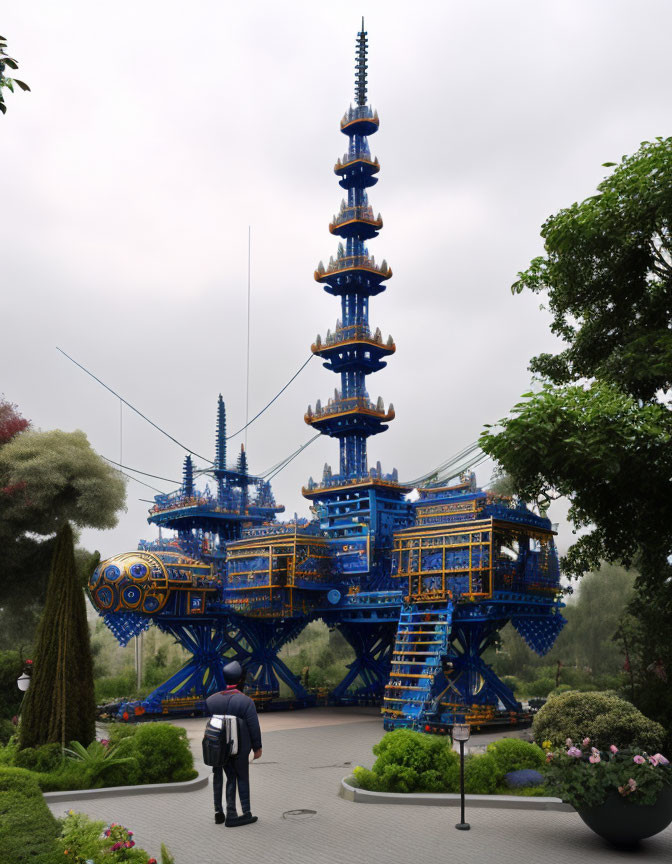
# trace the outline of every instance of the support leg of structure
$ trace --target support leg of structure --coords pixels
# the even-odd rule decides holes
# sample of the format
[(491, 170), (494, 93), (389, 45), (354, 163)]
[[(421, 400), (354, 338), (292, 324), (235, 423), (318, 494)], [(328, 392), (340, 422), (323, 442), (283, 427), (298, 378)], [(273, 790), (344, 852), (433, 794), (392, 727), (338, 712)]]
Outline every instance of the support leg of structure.
[[(498, 631), (505, 622), (499, 621), (454, 621), (452, 634), (453, 640), (453, 649), (448, 659), (452, 664), (452, 670), (445, 679), (449, 685), (446, 702), (461, 703), (466, 713), (474, 706), (498, 706), (500, 702), (505, 711), (517, 712), (521, 711), (521, 706), (510, 689), (501, 681), (482, 658), (482, 654), (491, 644)], [(453, 716), (462, 712), (457, 708), (443, 712), (441, 719), (445, 722), (452, 722), (460, 718)]]
[(282, 647), (297, 636), (306, 627), (307, 619), (278, 620), (266, 619), (242, 618), (235, 620), (248, 651), (244, 661), (247, 672), (247, 689), (275, 696), (279, 693), (280, 680), (287, 685), (297, 699), (304, 700), (311, 698), (301, 682), (278, 656)]
[(338, 625), (338, 629), (353, 648), (356, 655), (355, 659), (348, 667), (348, 672), (344, 678), (334, 689), (330, 695), (330, 701), (347, 701), (354, 699), (381, 700), (390, 673), (393, 642), (397, 627), (396, 622), (344, 623)]
[[(192, 656), (178, 671), (153, 691), (141, 704), (147, 713), (162, 713), (164, 703), (172, 700), (203, 699), (226, 686), (222, 672), (223, 666), (235, 659), (244, 664), (248, 653), (241, 644), (238, 630), (227, 621), (188, 623), (161, 621), (157, 623), (161, 630), (173, 636)], [(179, 708), (179, 701), (174, 704)]]

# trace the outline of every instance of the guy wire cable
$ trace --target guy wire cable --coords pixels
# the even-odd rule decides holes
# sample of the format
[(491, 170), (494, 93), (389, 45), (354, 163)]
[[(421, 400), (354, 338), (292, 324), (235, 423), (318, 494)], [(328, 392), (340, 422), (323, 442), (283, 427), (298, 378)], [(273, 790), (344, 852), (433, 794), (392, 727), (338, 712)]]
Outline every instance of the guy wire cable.
[(269, 482), (273, 479), (286, 467), (305, 449), (319, 437), (322, 437), (320, 432), (312, 438), (301, 447), (293, 454), (276, 470), (268, 477), (266, 482)]
[[(187, 452), (197, 457), (210, 465), (214, 464), (213, 460), (205, 457), (185, 445), (149, 418), (94, 374), (59, 347), (55, 348), (75, 365), (91, 377), (142, 418), (160, 432)], [(245, 425), (230, 435), (226, 437), (227, 441), (241, 433), (265, 412), (279, 397), (299, 375), (315, 355), (311, 353), (308, 358), (275, 396)]]
[(133, 480), (138, 483), (145, 486), (162, 495), (168, 494), (146, 483), (145, 482), (125, 473), (126, 472), (120, 471), (120, 473), (128, 479)]
[(191, 449), (172, 436), (165, 430), (145, 415), (95, 375), (56, 345), (56, 349), (74, 364), (100, 384), (137, 414), (160, 432), (189, 453), (208, 463), (213, 464), (213, 460), (204, 457)]
[(308, 364), (315, 355), (311, 353), (308, 358), (297, 371), (275, 396), (248, 422), (242, 427), (235, 432), (225, 438), (227, 441), (244, 431), (269, 408), (290, 385), (298, 376)]
[(102, 458), (114, 465), (120, 468), (149, 477), (162, 480), (180, 486), (182, 481), (176, 481), (172, 479), (142, 471), (112, 460), (103, 455)]

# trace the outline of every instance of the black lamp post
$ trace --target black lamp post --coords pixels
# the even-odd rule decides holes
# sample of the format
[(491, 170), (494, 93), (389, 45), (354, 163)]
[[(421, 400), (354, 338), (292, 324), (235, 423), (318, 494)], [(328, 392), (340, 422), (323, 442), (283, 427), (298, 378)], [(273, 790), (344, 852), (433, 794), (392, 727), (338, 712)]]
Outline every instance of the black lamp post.
[(461, 806), (461, 821), (454, 826), (459, 830), (470, 830), (470, 826), (465, 820), (465, 800), (464, 777), (464, 748), (465, 742), (469, 740), (470, 734), (470, 728), (468, 724), (459, 724), (452, 727), (452, 735), (453, 741), (458, 741), (460, 746), (460, 784)]

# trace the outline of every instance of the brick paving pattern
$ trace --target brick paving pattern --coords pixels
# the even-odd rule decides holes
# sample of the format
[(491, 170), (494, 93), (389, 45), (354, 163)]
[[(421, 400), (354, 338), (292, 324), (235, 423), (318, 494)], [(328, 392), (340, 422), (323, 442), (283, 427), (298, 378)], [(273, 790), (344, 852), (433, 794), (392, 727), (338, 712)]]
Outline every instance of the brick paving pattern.
[[(458, 861), (462, 864), (515, 864), (542, 861), (546, 864), (621, 863), (631, 855), (610, 849), (573, 813), (487, 809), (472, 809), (466, 816), (472, 827), (468, 833), (455, 830), (458, 812), (455, 808), (358, 804), (338, 798), (339, 781), (357, 764), (372, 765), (371, 747), (383, 734), (379, 719), (351, 713), (336, 725), (276, 729), (291, 721), (270, 719), (262, 714), (264, 732), (263, 757), (251, 767), (252, 808), (260, 821), (251, 827), (227, 828), (213, 822), (212, 786), (186, 794), (165, 794), (55, 803), (50, 808), (58, 816), (71, 807), (95, 818), (120, 822), (135, 832), (137, 843), (158, 857), (160, 842), (165, 842), (179, 864), (323, 864), (400, 864), (410, 862)], [(672, 827), (644, 843), (640, 855), (647, 863), (672, 861)], [(285, 810), (314, 809), (317, 815), (299, 819), (283, 818)], [(196, 744), (204, 721), (186, 721), (191, 741)], [(296, 714), (297, 722), (307, 723), (311, 716)]]

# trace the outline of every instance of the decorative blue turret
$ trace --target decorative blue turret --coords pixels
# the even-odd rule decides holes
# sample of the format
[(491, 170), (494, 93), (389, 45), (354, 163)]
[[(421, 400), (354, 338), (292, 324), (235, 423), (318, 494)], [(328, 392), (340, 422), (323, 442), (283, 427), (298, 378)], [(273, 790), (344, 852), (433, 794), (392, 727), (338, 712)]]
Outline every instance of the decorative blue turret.
[(193, 497), (194, 491), (193, 464), (190, 453), (185, 458), (183, 470), (183, 478), (182, 491), (185, 498), (189, 498)]
[(218, 494), (218, 499), (221, 503), (224, 498), (226, 470), (226, 410), (224, 401), (221, 392), (218, 398), (217, 414), (215, 455), (214, 472), (217, 482)]

